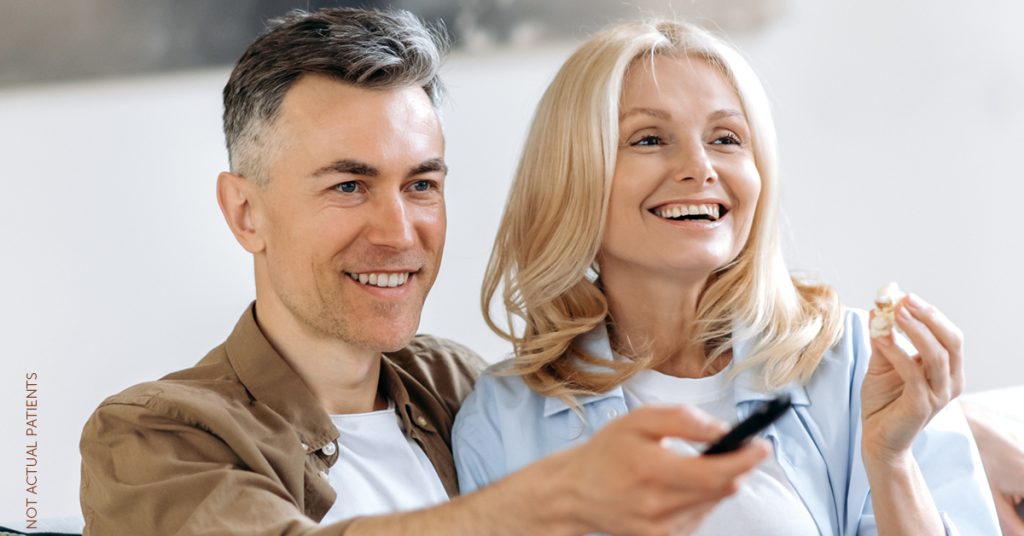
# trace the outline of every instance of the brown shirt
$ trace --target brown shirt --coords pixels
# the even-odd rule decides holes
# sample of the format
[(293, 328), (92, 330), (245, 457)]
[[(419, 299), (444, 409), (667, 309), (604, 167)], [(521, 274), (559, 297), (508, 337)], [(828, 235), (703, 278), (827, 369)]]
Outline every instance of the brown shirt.
[[(195, 366), (155, 381), (134, 386), (105, 400), (86, 423), (81, 440), (82, 465), (81, 502), (86, 523), (85, 533), (97, 535), (154, 534), (336, 535), (344, 533), (347, 523), (317, 526), (337, 497), (325, 476), (338, 457), (336, 443), (339, 433), (317, 399), (261, 332), (250, 305), (227, 340), (212, 351)], [(454, 416), (484, 364), (475, 353), (451, 341), (423, 335), (416, 337), (404, 350), (383, 355), (379, 390), (393, 401), (406, 434), (418, 443), (432, 463), (449, 496), (457, 494), (457, 481), (451, 451), (450, 434)]]

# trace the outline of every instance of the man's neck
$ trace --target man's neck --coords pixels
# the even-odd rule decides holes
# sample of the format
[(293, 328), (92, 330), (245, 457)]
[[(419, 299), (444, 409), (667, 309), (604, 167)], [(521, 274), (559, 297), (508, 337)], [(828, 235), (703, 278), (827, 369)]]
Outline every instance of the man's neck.
[(270, 343), (300, 377), (329, 414), (343, 414), (364, 413), (385, 408), (388, 401), (378, 394), (379, 377), (382, 357), (380, 353), (354, 346), (322, 334), (314, 333), (297, 319), (281, 304), (257, 300), (256, 315), (258, 325)]

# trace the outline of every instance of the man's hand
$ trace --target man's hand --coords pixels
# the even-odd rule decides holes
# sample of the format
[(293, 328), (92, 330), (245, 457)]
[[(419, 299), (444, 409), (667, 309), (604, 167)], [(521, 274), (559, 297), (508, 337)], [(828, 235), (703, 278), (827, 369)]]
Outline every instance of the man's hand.
[(1016, 506), (1024, 495), (1024, 422), (1001, 416), (996, 410), (987, 408), (979, 404), (964, 401), (962, 405), (978, 447), (988, 478), (1002, 531), (1005, 536), (1024, 536), (1024, 522), (1016, 511)]
[(769, 451), (767, 444), (757, 440), (732, 453), (710, 456), (684, 456), (662, 446), (662, 438), (677, 437), (694, 442), (712, 442), (725, 432), (724, 426), (699, 412), (681, 407), (648, 407), (639, 409), (606, 426), (584, 445), (558, 454), (534, 465), (548, 470), (555, 489), (562, 490), (579, 533), (600, 532), (611, 534), (652, 535), (685, 534), (692, 532), (720, 500), (736, 492), (741, 477), (765, 459)]
[(594, 532), (616, 535), (649, 536), (691, 534), (720, 500), (736, 492), (741, 478), (768, 456), (769, 448), (765, 441), (755, 440), (735, 452), (705, 456), (684, 456), (662, 446), (662, 438), (676, 437), (695, 442), (711, 442), (722, 436), (726, 427), (697, 411), (680, 407), (650, 407), (638, 409), (608, 425), (581, 446), (552, 455), (479, 490), (434, 508), (401, 514), (357, 519), (345, 536), (453, 535), (530, 536), (577, 536)]

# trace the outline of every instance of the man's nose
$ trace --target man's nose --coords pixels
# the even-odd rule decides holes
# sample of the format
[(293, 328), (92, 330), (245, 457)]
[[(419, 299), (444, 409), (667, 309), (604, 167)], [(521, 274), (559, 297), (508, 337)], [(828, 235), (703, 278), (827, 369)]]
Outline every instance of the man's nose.
[(399, 192), (376, 200), (372, 220), (368, 226), (367, 239), (372, 244), (399, 250), (410, 249), (415, 243), (415, 235), (412, 215), (405, 201)]
[(682, 182), (698, 182), (704, 185), (713, 183), (718, 180), (718, 176), (707, 149), (702, 141), (696, 140), (689, 143), (681, 144), (677, 160), (677, 167), (673, 177)]

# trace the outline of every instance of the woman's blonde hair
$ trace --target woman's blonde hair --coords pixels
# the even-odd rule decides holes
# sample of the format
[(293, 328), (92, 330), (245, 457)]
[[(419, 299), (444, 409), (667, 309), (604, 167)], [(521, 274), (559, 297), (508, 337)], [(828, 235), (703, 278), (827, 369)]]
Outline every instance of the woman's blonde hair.
[[(753, 338), (751, 350), (742, 367), (761, 365), (764, 388), (771, 389), (796, 380), (803, 382), (810, 377), (825, 351), (837, 341), (841, 330), (840, 303), (832, 288), (802, 283), (789, 275), (782, 258), (778, 227), (779, 184), (776, 169), (776, 138), (767, 98), (756, 74), (737, 51), (709, 33), (693, 25), (665, 20), (614, 25), (585, 42), (563, 65), (538, 105), (516, 174), (486, 272), (482, 292), (483, 313), (490, 328), (514, 345), (516, 357), (508, 373), (521, 375), (534, 392), (563, 399), (575, 406), (575, 396), (604, 392), (654, 363), (651, 355), (610, 362), (594, 358), (573, 347), (573, 339), (598, 327), (608, 317), (608, 303), (600, 286), (595, 263), (601, 243), (618, 149), (619, 103), (624, 76), (632, 63), (662, 55), (700, 57), (719, 69), (736, 89), (752, 134), (752, 149), (762, 184), (749, 239), (735, 260), (715, 271), (698, 301), (694, 340), (703, 345), (709, 364), (731, 349), (734, 329), (738, 338)], [(489, 308), (500, 286), (506, 312), (502, 328)]]

